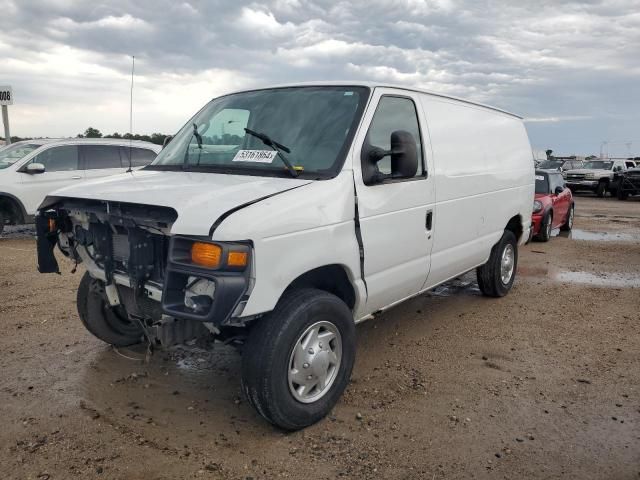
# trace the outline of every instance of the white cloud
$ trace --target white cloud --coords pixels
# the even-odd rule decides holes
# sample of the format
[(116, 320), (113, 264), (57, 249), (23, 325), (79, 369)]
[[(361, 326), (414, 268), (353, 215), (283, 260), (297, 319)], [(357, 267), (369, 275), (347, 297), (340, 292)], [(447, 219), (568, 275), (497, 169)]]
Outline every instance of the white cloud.
[(13, 84), (17, 101), (11, 110), (13, 133), (21, 135), (74, 135), (91, 124), (104, 131), (124, 130), (127, 126), (130, 56), (136, 55), (136, 131), (173, 131), (213, 95), (240, 87), (309, 80), (364, 79), (415, 86), (493, 104), (526, 116), (533, 142), (557, 151), (596, 148), (602, 138), (637, 137), (640, 97), (640, 1), (636, 0), (542, 1), (532, 3), (498, 0), (489, 3), (464, 0), (291, 0), (220, 2), (157, 0), (129, 0), (97, 1), (49, 0), (18, 1), (0, 0), (0, 82)]

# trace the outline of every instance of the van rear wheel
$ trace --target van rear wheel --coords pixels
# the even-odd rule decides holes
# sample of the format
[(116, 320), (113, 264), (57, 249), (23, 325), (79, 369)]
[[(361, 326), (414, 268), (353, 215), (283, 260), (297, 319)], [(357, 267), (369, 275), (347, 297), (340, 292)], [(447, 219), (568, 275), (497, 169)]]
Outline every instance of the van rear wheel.
[(271, 423), (285, 430), (297, 430), (313, 424), (325, 417), (338, 401), (349, 381), (355, 358), (355, 326), (351, 312), (344, 302), (332, 294), (317, 289), (299, 289), (285, 294), (273, 311), (258, 321), (251, 331), (242, 353), (242, 385), (248, 400), (261, 416)]
[(481, 291), (485, 296), (496, 297), (501, 297), (506, 295), (512, 287), (514, 282), (517, 268), (518, 253), (517, 244), (517, 239), (512, 231), (505, 230), (501, 239), (492, 249), (489, 259), (487, 263), (477, 268), (476, 272), (479, 287)]
[(127, 346), (139, 343), (143, 340), (143, 332), (140, 326), (128, 319), (123, 307), (119, 306), (114, 308), (109, 305), (105, 295), (103, 282), (92, 278), (86, 271), (78, 287), (77, 300), (77, 307), (80, 319), (87, 330), (96, 337), (104, 342), (118, 347)]

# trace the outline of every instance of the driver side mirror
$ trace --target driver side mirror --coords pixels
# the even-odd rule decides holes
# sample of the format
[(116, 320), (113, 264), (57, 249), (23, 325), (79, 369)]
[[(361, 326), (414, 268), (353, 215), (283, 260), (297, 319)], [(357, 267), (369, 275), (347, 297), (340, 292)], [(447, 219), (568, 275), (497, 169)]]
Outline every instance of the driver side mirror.
[[(417, 145), (415, 139), (411, 133), (403, 130), (399, 130), (391, 133), (390, 145), (391, 149), (387, 151), (380, 148), (367, 145), (362, 151), (362, 164), (363, 180), (366, 185), (371, 185), (382, 181), (388, 178), (394, 179), (411, 178), (416, 175), (418, 168), (418, 164)], [(381, 160), (387, 156), (391, 156), (391, 174), (385, 174), (379, 171), (377, 164)]]
[(40, 163), (30, 163), (26, 168), (26, 173), (31, 174), (40, 174), (45, 172), (46, 170), (45, 165)]
[(559, 195), (563, 193), (564, 189), (562, 186), (556, 186), (554, 193), (557, 195)]

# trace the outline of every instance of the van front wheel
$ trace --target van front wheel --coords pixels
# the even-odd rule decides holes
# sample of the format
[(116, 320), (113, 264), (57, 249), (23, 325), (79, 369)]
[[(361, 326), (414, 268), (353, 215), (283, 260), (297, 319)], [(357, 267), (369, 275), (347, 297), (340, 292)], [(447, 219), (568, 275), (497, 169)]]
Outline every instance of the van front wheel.
[(105, 295), (103, 282), (92, 278), (86, 271), (78, 287), (77, 298), (77, 307), (79, 316), (82, 323), (89, 332), (102, 341), (117, 347), (128, 346), (143, 342), (143, 331), (139, 325), (129, 320), (122, 306), (114, 308), (109, 306)]
[(273, 424), (285, 430), (297, 430), (311, 425), (326, 416), (338, 401), (349, 381), (355, 358), (355, 326), (351, 312), (344, 302), (332, 294), (317, 289), (301, 289), (286, 293), (273, 311), (260, 320), (252, 329), (242, 354), (242, 382), (245, 395), (260, 415)]
[(518, 257), (517, 240), (513, 232), (505, 230), (499, 242), (492, 249), (488, 262), (476, 269), (479, 288), (484, 295), (492, 297), (501, 297), (506, 295), (511, 289), (515, 279)]

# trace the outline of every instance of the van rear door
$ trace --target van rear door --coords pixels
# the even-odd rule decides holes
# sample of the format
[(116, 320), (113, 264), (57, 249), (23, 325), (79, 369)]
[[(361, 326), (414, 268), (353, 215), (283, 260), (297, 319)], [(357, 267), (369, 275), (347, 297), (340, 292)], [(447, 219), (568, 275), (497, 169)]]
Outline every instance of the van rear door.
[[(426, 125), (417, 95), (407, 91), (376, 87), (357, 136), (353, 159), (360, 228), (364, 252), (364, 275), (368, 290), (367, 311), (372, 312), (419, 292), (429, 273), (434, 221), (433, 208), (435, 197), (432, 178), (427, 169), (430, 148), (427, 141)], [(390, 138), (393, 131), (406, 131), (412, 134), (417, 144), (419, 166), (416, 174), (413, 178), (399, 179), (386, 178), (366, 185), (362, 173), (363, 152), (375, 147), (390, 151)], [(380, 174), (391, 174), (391, 157), (387, 156), (377, 163)]]

